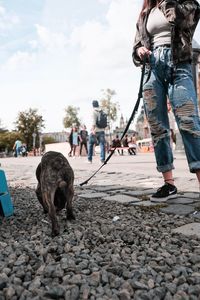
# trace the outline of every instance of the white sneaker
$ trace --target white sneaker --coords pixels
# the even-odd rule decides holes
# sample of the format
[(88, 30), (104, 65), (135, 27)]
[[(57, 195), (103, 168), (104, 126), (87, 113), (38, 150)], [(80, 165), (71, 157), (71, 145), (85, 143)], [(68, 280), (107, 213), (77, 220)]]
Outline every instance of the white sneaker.
[(89, 160), (88, 160), (85, 162), (91, 164), (93, 162)]

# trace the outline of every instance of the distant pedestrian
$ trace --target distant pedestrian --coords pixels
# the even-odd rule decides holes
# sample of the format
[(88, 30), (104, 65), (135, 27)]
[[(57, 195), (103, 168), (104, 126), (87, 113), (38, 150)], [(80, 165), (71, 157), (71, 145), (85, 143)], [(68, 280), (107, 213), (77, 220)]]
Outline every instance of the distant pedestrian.
[(27, 157), (28, 155), (27, 147), (26, 144), (22, 144), (21, 149), (22, 158), (23, 157)]
[(84, 145), (84, 147), (87, 155), (88, 153), (88, 149), (87, 145), (88, 141), (88, 133), (87, 129), (85, 125), (83, 125), (81, 130), (80, 131), (79, 135), (80, 143), (80, 157), (82, 154), (82, 149)]
[(69, 142), (70, 148), (70, 152), (69, 150), (68, 156), (71, 157), (72, 156), (73, 144), (73, 135), (72, 137), (73, 133), (73, 127), (72, 127), (70, 132), (68, 140)]
[(76, 154), (77, 145), (78, 146), (79, 144), (79, 138), (78, 127), (76, 126), (73, 127), (72, 136), (72, 153), (74, 158)]
[[(110, 147), (115, 148), (120, 148), (122, 146), (121, 143), (120, 138), (119, 140), (119, 135), (115, 135), (117, 136), (113, 139), (112, 144), (112, 146)], [(123, 155), (123, 150), (122, 148), (120, 152), (120, 149), (117, 149), (118, 154)]]
[(130, 149), (129, 144), (130, 140), (128, 135), (127, 133), (122, 141), (123, 147), (127, 147), (128, 149), (128, 153), (131, 155), (135, 155), (135, 151), (131, 148)]
[(136, 148), (137, 150), (136, 139), (135, 134), (133, 134), (128, 143), (129, 148), (132, 154), (135, 155), (136, 155)]
[(21, 140), (17, 139), (14, 144), (13, 148), (14, 152), (14, 156), (17, 157), (21, 155), (21, 148), (22, 144)]
[(88, 162), (92, 162), (92, 158), (94, 149), (93, 149), (95, 144), (98, 143), (100, 147), (100, 159), (103, 164), (105, 160), (105, 142), (106, 144), (105, 137), (105, 131), (106, 125), (104, 128), (98, 125), (98, 122), (101, 111), (102, 111), (97, 100), (94, 100), (92, 103), (93, 108), (92, 121), (92, 126), (91, 133), (89, 137), (89, 141), (88, 158)]

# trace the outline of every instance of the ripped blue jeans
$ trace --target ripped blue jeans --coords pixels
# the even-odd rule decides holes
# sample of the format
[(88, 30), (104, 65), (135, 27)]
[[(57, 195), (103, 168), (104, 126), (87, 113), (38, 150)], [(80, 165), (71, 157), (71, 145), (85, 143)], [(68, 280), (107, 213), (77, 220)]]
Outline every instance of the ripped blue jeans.
[(193, 173), (200, 169), (200, 119), (198, 113), (197, 98), (192, 76), (191, 65), (188, 63), (179, 63), (174, 70), (172, 69), (171, 56), (171, 48), (160, 46), (152, 51), (150, 58), (150, 68), (146, 68), (144, 81), (143, 92), (144, 107), (150, 127), (154, 147), (157, 166), (157, 170), (160, 172), (166, 172), (173, 169), (173, 155), (170, 142), (170, 131), (167, 107), (167, 97), (169, 98), (178, 127), (181, 134), (190, 171)]

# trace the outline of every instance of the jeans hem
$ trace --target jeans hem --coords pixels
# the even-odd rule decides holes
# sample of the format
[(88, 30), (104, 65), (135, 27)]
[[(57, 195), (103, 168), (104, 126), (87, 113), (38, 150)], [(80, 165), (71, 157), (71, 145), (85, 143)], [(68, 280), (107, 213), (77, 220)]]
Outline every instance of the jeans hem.
[(196, 171), (200, 170), (200, 161), (196, 161), (196, 162), (189, 163), (189, 168), (191, 173), (196, 173)]
[(174, 169), (174, 165), (173, 164), (169, 164), (167, 165), (161, 166), (157, 166), (158, 173), (159, 172), (160, 172), (164, 173), (168, 171), (172, 171), (170, 170)]

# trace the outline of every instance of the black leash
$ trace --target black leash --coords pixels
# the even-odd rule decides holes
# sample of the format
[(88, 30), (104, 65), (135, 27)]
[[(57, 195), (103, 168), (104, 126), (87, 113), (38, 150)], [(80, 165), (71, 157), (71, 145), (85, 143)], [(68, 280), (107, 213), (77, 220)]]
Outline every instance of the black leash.
[[(138, 97), (135, 105), (130, 118), (122, 135), (120, 139), (121, 142), (123, 138), (128, 130), (129, 127), (134, 118), (136, 113), (137, 113), (141, 98), (142, 98), (143, 84), (145, 71), (146, 57), (144, 57), (143, 62), (141, 76), (139, 90)], [(107, 164), (107, 163), (110, 159), (114, 153), (117, 147), (115, 147), (110, 153), (108, 157), (107, 157), (105, 161), (88, 179), (81, 183), (80, 182), (80, 186), (82, 186), (86, 184), (100, 171), (103, 166)]]

